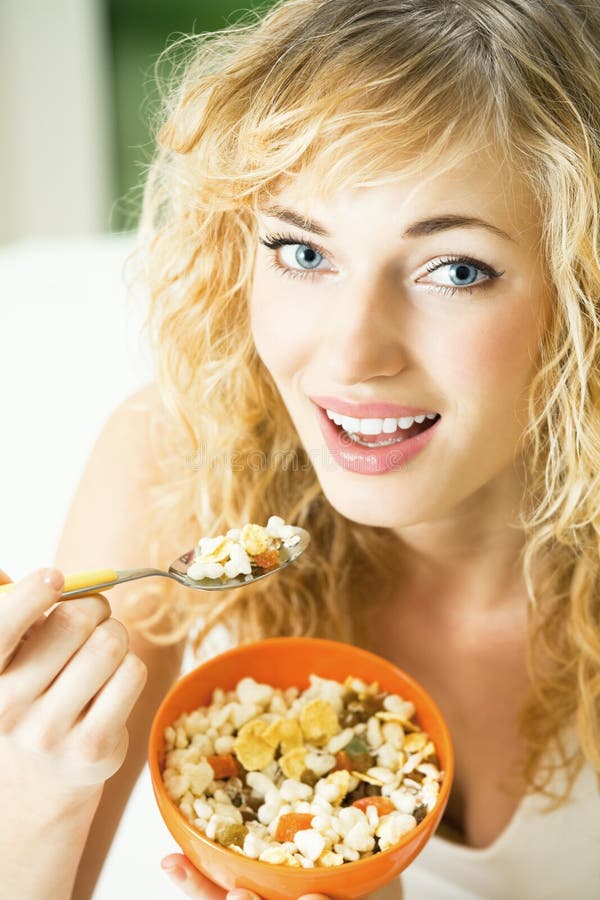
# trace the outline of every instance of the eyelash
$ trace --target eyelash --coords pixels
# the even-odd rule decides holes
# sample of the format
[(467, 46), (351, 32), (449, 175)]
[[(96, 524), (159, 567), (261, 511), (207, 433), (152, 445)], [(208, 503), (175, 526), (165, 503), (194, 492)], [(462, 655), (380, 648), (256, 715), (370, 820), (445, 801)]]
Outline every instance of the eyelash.
[[(427, 272), (431, 273), (446, 265), (464, 263), (479, 269), (488, 276), (487, 280), (476, 285), (459, 287), (457, 286), (451, 287), (443, 285), (428, 285), (439, 293), (452, 295), (458, 292), (467, 292), (471, 294), (474, 290), (488, 287), (492, 282), (500, 277), (505, 272), (498, 272), (487, 264), (470, 256), (461, 255), (452, 257), (448, 256), (442, 257), (434, 264), (429, 263), (426, 267)], [(327, 255), (324, 249), (309, 241), (301, 241), (288, 234), (275, 234), (260, 238), (260, 242), (267, 248), (274, 251), (283, 246), (292, 245), (306, 246), (326, 259)], [(289, 277), (298, 278), (313, 278), (320, 273), (316, 270), (291, 269), (281, 265), (277, 260), (276, 252), (272, 252), (271, 257), (271, 264), (276, 270)]]

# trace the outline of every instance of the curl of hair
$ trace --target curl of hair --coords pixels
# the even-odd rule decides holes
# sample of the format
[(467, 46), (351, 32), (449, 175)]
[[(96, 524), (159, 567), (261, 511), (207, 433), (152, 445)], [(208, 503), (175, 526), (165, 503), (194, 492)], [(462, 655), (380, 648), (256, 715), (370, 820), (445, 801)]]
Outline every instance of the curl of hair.
[[(312, 550), (280, 575), (224, 596), (161, 587), (161, 609), (150, 619), (131, 623), (156, 644), (180, 641), (201, 621), (193, 646), (200, 659), (205, 637), (221, 622), (237, 642), (277, 635), (314, 634), (369, 646), (374, 608), (365, 602), (379, 573), (397, 556), (397, 539), (389, 529), (363, 526), (341, 516), (324, 498), (307, 453), (251, 338), (247, 300), (257, 239), (256, 210), (287, 181), (302, 175), (307, 204), (338, 189), (386, 183), (403, 173), (447, 170), (472, 149), (493, 143), (520, 173), (539, 204), (543, 233), (541, 247), (553, 299), (553, 318), (541, 340), (539, 367), (530, 388), (528, 424), (520, 448), (527, 468), (520, 523), (526, 537), (522, 571), (530, 599), (527, 660), (532, 690), (521, 708), (520, 725), (527, 750), (522, 769), (529, 790), (543, 793), (557, 805), (564, 799), (585, 758), (600, 772), (600, 433), (599, 318), (600, 281), (600, 10), (582, 0), (363, 0), (285, 0), (222, 31), (183, 38), (172, 50), (178, 59), (158, 132), (159, 149), (146, 183), (138, 259), (140, 276), (150, 297), (147, 325), (165, 417), (154, 431), (164, 475), (149, 499), (148, 530), (154, 566), (169, 564), (174, 549), (194, 545), (201, 534), (218, 534), (235, 524), (279, 514), (311, 531)], [(564, 796), (549, 789), (552, 766), (542, 764), (550, 743), (559, 750), (559, 766), (569, 774)], [(577, 729), (578, 751), (568, 756), (560, 735), (569, 723)]]

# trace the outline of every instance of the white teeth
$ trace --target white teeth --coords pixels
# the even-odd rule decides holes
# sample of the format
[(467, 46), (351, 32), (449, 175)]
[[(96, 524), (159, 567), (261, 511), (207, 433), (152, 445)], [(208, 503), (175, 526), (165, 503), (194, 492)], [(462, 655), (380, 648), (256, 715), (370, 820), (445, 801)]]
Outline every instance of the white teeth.
[(373, 435), (381, 433), (383, 426), (383, 422), (381, 419), (373, 418), (369, 418), (365, 419), (360, 419), (359, 432), (368, 435)]
[(340, 421), (336, 424), (340, 424), (343, 429), (349, 432), (354, 432), (359, 430), (360, 424), (360, 419), (351, 417), (343, 416), (339, 416)]
[(330, 410), (326, 410), (327, 416), (337, 425), (350, 434), (359, 433), (366, 435), (373, 435), (381, 433), (392, 434), (399, 428), (403, 430), (409, 429), (416, 422), (420, 424), (426, 419), (436, 419), (437, 413), (424, 414), (413, 417), (385, 418), (366, 418), (362, 419), (346, 416)]

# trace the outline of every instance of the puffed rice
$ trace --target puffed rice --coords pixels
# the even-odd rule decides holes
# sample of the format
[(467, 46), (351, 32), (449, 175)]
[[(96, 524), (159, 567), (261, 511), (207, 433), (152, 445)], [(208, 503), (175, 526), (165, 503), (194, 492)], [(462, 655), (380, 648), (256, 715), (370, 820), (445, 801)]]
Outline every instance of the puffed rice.
[(191, 564), (186, 568), (186, 573), (192, 580), (225, 580), (235, 578), (242, 575), (249, 579), (253, 572), (268, 569), (280, 563), (281, 559), (280, 551), (282, 547), (292, 549), (300, 540), (300, 529), (286, 523), (280, 516), (270, 516), (266, 527), (253, 523), (249, 523), (240, 528), (229, 529), (226, 534), (213, 537), (203, 537), (198, 541)]
[[(412, 702), (380, 690), (376, 681), (369, 685), (362, 679), (350, 676), (342, 684), (311, 673), (305, 692), (294, 686), (283, 690), (245, 676), (233, 690), (214, 689), (210, 706), (185, 713), (164, 729), (165, 765), (162, 775), (165, 789), (186, 819), (207, 837), (244, 856), (272, 864), (306, 868), (339, 866), (391, 848), (410, 832), (437, 803), (444, 772), (440, 770), (434, 744), (412, 718), (416, 712)], [(270, 538), (279, 536), (286, 523), (273, 521)], [(217, 556), (224, 552), (223, 541), (208, 545)], [(248, 541), (261, 541), (261, 533), (247, 532)], [(228, 533), (227, 541), (237, 539)]]

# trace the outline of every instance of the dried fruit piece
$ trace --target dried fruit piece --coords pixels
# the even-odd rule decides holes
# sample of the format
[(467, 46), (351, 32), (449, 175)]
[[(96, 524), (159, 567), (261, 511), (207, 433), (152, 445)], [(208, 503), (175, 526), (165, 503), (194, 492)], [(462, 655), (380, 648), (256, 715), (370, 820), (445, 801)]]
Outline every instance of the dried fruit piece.
[(351, 740), (344, 746), (343, 750), (352, 757), (367, 753), (369, 752), (369, 748), (366, 742), (358, 735), (354, 735)]
[(335, 754), (336, 758), (336, 764), (333, 771), (344, 770), (351, 772), (354, 768), (352, 760), (346, 751), (342, 750)]
[(361, 753), (351, 757), (353, 764), (353, 770), (356, 770), (360, 772), (365, 772), (369, 769), (372, 768), (375, 763), (374, 757), (368, 753)]
[(248, 832), (248, 828), (244, 825), (240, 823), (229, 821), (217, 824), (215, 831), (215, 840), (224, 846), (236, 845), (242, 847), (244, 842), (244, 838)]
[(288, 813), (280, 816), (275, 835), (275, 840), (282, 842), (292, 841), (297, 831), (301, 830), (310, 829), (314, 813)]
[(266, 569), (279, 564), (279, 553), (277, 549), (269, 549), (271, 550), (266, 550), (256, 555), (251, 555), (251, 559), (252, 563), (260, 568)]
[(313, 788), (319, 780), (319, 776), (313, 771), (307, 768), (302, 773), (300, 777), (301, 782), (308, 785)]
[(207, 761), (213, 769), (215, 779), (226, 779), (232, 777), (236, 777), (240, 774), (237, 761), (232, 754), (219, 754), (217, 755), (210, 755), (206, 757)]
[(368, 805), (375, 806), (380, 817), (396, 810), (395, 806), (388, 798), (380, 796), (372, 796), (368, 797), (364, 797), (353, 802), (352, 806), (356, 807), (366, 813)]
[(300, 723), (305, 739), (313, 743), (324, 743), (341, 730), (336, 712), (330, 703), (324, 700), (316, 699), (307, 704), (300, 712)]

